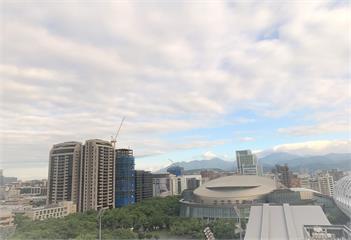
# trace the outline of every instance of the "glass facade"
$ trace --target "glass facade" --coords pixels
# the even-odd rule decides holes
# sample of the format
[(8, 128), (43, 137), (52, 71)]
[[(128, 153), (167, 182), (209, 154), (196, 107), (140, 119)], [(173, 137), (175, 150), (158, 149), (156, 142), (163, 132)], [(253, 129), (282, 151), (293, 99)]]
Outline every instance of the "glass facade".
[(116, 176), (115, 177), (115, 207), (120, 207), (136, 203), (135, 202), (135, 172), (134, 170), (135, 162), (132, 149), (116, 149), (116, 157), (115, 172)]

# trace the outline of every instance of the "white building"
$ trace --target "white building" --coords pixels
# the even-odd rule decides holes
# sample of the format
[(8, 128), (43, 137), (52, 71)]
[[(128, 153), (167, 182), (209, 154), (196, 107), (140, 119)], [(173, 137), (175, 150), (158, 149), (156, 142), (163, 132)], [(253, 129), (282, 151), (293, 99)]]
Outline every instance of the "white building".
[(153, 196), (160, 196), (162, 197), (176, 195), (180, 195), (184, 190), (189, 189), (193, 190), (202, 185), (202, 179), (201, 175), (188, 175), (176, 176), (172, 174), (154, 174), (153, 179)]
[(50, 218), (61, 218), (76, 212), (76, 204), (71, 201), (62, 201), (57, 204), (53, 205), (49, 205), (41, 207), (28, 209), (25, 210), (25, 216), (27, 216), (32, 220), (42, 220)]
[(172, 195), (180, 195), (184, 190), (188, 189), (193, 190), (200, 186), (201, 186), (202, 180), (202, 179), (201, 175), (184, 175), (176, 177), (177, 176), (171, 175), (172, 180), (171, 183), (173, 184), (172, 191), (173, 189)]
[(325, 195), (332, 196), (334, 195), (334, 181), (332, 176), (327, 173), (326, 174), (320, 175), (318, 177), (318, 181), (320, 189), (319, 193), (320, 192)]

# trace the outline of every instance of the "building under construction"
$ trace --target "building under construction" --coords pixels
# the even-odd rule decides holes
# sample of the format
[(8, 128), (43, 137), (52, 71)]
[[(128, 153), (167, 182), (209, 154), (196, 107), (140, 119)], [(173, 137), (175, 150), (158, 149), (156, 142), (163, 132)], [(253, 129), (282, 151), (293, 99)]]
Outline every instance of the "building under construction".
[(116, 149), (116, 154), (115, 174), (116, 172), (115, 181), (115, 207), (120, 207), (135, 203), (135, 172), (134, 170), (135, 162), (132, 149)]

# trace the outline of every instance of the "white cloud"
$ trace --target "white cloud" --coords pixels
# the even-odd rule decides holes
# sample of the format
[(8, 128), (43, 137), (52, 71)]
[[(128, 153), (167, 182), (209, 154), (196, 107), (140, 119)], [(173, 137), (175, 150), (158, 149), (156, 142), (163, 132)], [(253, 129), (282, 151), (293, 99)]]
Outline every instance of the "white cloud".
[(206, 152), (202, 155), (203, 159), (208, 160), (210, 160), (219, 156), (214, 153), (210, 151), (208, 151)]
[(251, 137), (244, 137), (240, 138), (240, 141), (243, 142), (251, 142), (257, 140), (255, 138)]
[[(166, 138), (170, 133), (208, 127), (220, 127), (225, 121), (240, 124), (246, 121), (226, 119), (231, 114), (241, 110), (252, 110), (259, 116), (281, 116), (296, 111), (307, 111), (301, 117), (310, 116), (312, 123), (278, 130), (282, 133), (297, 135), (327, 133), (347, 131), (349, 102), (349, 67), (350, 45), (345, 31), (350, 25), (349, 14), (350, 6), (346, 4), (331, 7), (329, 2), (289, 2), (272, 4), (268, 2), (180, 2), (143, 4), (136, 2), (49, 3), (30, 1), (23, 3), (8, 1), (3, 4), (0, 74), (1, 82), (0, 91), (1, 143), (0, 156), (2, 161), (21, 163), (25, 159), (46, 161), (48, 150), (53, 143), (70, 140), (96, 137), (108, 139), (114, 133), (122, 116), (128, 116), (120, 141), (140, 149), (140, 155), (156, 154), (194, 147), (215, 145), (222, 141), (194, 140), (179, 144)], [(16, 151), (15, 146), (24, 146), (25, 151)], [(336, 113), (336, 118), (320, 116)]]
[(263, 156), (273, 152), (283, 152), (295, 154), (300, 155), (321, 155), (331, 153), (351, 153), (351, 141), (345, 140), (320, 140), (318, 141), (311, 141), (295, 143), (285, 144), (275, 146), (272, 148), (268, 149), (258, 152), (258, 156)]

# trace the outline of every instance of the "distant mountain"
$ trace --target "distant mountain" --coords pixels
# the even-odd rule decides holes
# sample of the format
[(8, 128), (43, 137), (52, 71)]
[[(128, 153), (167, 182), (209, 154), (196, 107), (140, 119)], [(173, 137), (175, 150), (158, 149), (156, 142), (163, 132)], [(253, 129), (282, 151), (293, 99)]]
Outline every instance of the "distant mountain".
[[(174, 163), (170, 166), (175, 165), (180, 166), (184, 168), (184, 170), (194, 170), (213, 169), (218, 169), (226, 171), (234, 171), (234, 162), (230, 161), (226, 161), (222, 159), (218, 158), (212, 158), (214, 159), (206, 160), (195, 160), (187, 162), (180, 162)], [(166, 172), (169, 165), (168, 167), (159, 170), (158, 172)]]
[(283, 152), (274, 152), (276, 153), (272, 153), (264, 157), (260, 158), (259, 159), (260, 162), (269, 165), (274, 165), (279, 162), (287, 162), (291, 160), (299, 158), (301, 156), (297, 155)]
[[(337, 168), (348, 171), (351, 171), (351, 153), (332, 153), (324, 155), (318, 156), (301, 156), (288, 153), (280, 152), (276, 152), (278, 153), (273, 153), (259, 159), (260, 164), (263, 166), (264, 171), (268, 171), (273, 168), (277, 164), (288, 164), (289, 168), (294, 171), (297, 171), (301, 169), (305, 169), (311, 171), (319, 169), (323, 170), (328, 169)], [(175, 165), (183, 167), (185, 171), (194, 170), (199, 171), (207, 169), (214, 169), (226, 171), (234, 171), (236, 167), (235, 161), (227, 161), (220, 158), (214, 158), (209, 160), (195, 160), (187, 162), (186, 161), (174, 163), (170, 166)], [(157, 172), (165, 172), (169, 166), (160, 170)]]
[(259, 160), (263, 166), (265, 170), (274, 167), (275, 164), (288, 164), (289, 168), (295, 171), (302, 169), (306, 169), (312, 171), (319, 169), (323, 170), (328, 169), (337, 168), (345, 170), (351, 170), (351, 153), (332, 153), (324, 155), (316, 156), (300, 156), (287, 153), (273, 153), (269, 155), (264, 157)]

